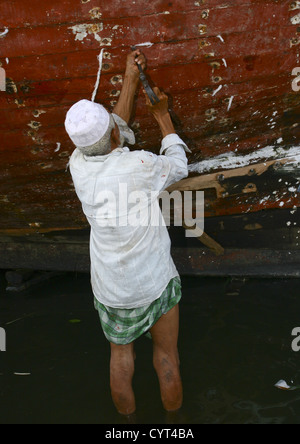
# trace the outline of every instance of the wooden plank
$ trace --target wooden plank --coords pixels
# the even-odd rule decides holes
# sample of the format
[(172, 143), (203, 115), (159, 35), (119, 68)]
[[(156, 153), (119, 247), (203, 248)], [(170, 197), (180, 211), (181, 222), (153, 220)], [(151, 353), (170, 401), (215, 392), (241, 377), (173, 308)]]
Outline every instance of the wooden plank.
[[(234, 96), (228, 116), (228, 118), (237, 107), (244, 104), (248, 101), (250, 105), (255, 107), (255, 101), (264, 98), (273, 98), (275, 108), (277, 103), (284, 94), (289, 94), (289, 97), (297, 97), (291, 90), (291, 78), (290, 74), (285, 74), (280, 76), (270, 76), (260, 79), (249, 79), (248, 81), (237, 84), (226, 84), (218, 94), (213, 96), (215, 89), (211, 86), (183, 91), (172, 92), (170, 105), (176, 114), (180, 114), (184, 113), (196, 115), (195, 112), (198, 108), (212, 109), (221, 108), (228, 109), (228, 102), (230, 98)], [(5, 121), (6, 129), (13, 125), (13, 121), (18, 121), (18, 115), (28, 115), (28, 109), (32, 114), (32, 120), (45, 120), (46, 115), (40, 113), (50, 111), (54, 107), (71, 107), (72, 104), (83, 98), (89, 98), (89, 93), (87, 93), (87, 80), (80, 82), (82, 90), (78, 86), (78, 91), (75, 90), (75, 85), (65, 89), (65, 93), (61, 92), (60, 95), (54, 88), (50, 90), (48, 95), (30, 96), (26, 97), (26, 101), (20, 94), (14, 94), (0, 97), (0, 112), (1, 120)], [(110, 110), (112, 110), (113, 104), (117, 98), (121, 85), (110, 85), (105, 92), (101, 86), (96, 99), (105, 105)], [(136, 118), (138, 119), (148, 113), (145, 107), (145, 99), (141, 92), (136, 103)], [(170, 95), (169, 87), (163, 89)], [(16, 117), (11, 112), (16, 111)], [(92, 81), (89, 88), (92, 90)], [(29, 117), (27, 123), (31, 123)], [(257, 107), (254, 112), (258, 111)]]
[[(279, 76), (275, 75), (267, 76), (263, 78), (255, 78), (236, 84), (228, 83), (213, 97), (213, 93), (218, 86), (207, 85), (194, 89), (183, 91), (173, 91), (171, 106), (178, 112), (180, 106), (184, 110), (188, 110), (196, 106), (206, 106), (207, 109), (214, 107), (223, 100), (227, 101), (224, 106), (228, 109), (228, 101), (230, 97), (235, 96), (235, 100), (232, 103), (231, 110), (235, 108), (237, 104), (258, 99), (262, 97), (274, 97), (274, 103), (276, 95), (281, 96), (287, 93), (296, 96), (291, 89), (291, 77), (290, 72)], [(38, 110), (47, 111), (46, 108), (56, 106), (70, 106), (77, 101), (90, 95), (94, 85), (92, 80), (87, 86), (87, 80), (83, 78), (77, 88), (66, 84), (65, 89), (59, 93), (53, 88), (39, 96), (31, 95), (24, 98), (22, 90), (16, 94), (12, 94), (0, 95), (0, 114), (2, 120), (10, 121), (9, 114), (11, 110), (22, 113), (22, 110), (27, 113), (27, 109), (31, 109), (33, 114), (32, 118), (42, 117)], [(105, 78), (103, 77), (99, 91), (96, 99), (105, 105), (110, 110), (117, 97), (122, 85), (120, 84), (113, 85), (106, 82)], [(141, 116), (146, 113), (144, 96), (140, 93), (137, 102), (136, 115)], [(164, 89), (169, 95), (171, 85)], [(157, 84), (161, 87), (161, 81)], [(192, 96), (193, 100), (189, 100)], [(106, 89), (103, 87), (107, 85)]]
[[(232, 276), (255, 277), (299, 277), (300, 251), (291, 252), (279, 250), (249, 250), (237, 249), (227, 250), (224, 256), (217, 257), (206, 249), (200, 248), (172, 248), (172, 255), (180, 275), (199, 276)], [(89, 245), (87, 240), (81, 244), (59, 243), (47, 244), (47, 252), (45, 256), (45, 243), (16, 243), (0, 243), (0, 268), (5, 269), (23, 268), (43, 271), (63, 271), (90, 272)]]
[[(258, 145), (264, 146), (268, 143), (274, 142), (287, 131), (291, 131), (300, 113), (300, 108), (293, 108), (293, 120), (285, 126), (287, 115), (285, 103), (276, 103), (275, 107), (272, 100), (257, 102), (255, 107), (239, 107), (230, 116), (232, 120), (226, 120), (227, 111), (225, 107), (218, 110), (217, 119), (211, 122), (207, 121), (205, 111), (201, 112), (196, 120), (179, 115), (182, 126), (178, 128), (179, 132), (187, 142), (191, 141), (191, 147), (203, 156), (213, 156), (232, 151), (246, 152)], [(24, 162), (35, 163), (47, 160), (47, 165), (55, 163), (54, 168), (60, 169), (64, 168), (74, 147), (61, 124), (65, 114), (58, 110), (57, 117), (60, 121), (52, 127), (44, 128), (42, 119), (49, 119), (48, 114), (41, 115), (39, 121), (43, 125), (36, 130), (27, 125), (25, 130), (2, 132), (5, 144), (0, 151), (1, 167), (14, 162), (17, 165)], [(157, 125), (153, 127), (154, 122), (151, 115), (144, 118), (139, 118), (135, 123), (139, 125), (136, 148), (152, 149), (158, 152), (161, 136)], [(297, 127), (295, 127), (295, 135), (297, 132)], [(218, 133), (214, 134), (217, 129)]]
[[(275, 36), (276, 31), (280, 32), (280, 27), (289, 27), (291, 31), (291, 38), (295, 33), (295, 27), (291, 26), (289, 10), (285, 4), (277, 3), (271, 5), (267, 3), (259, 3), (251, 5), (243, 5), (238, 8), (231, 8), (215, 9), (207, 20), (203, 20), (200, 14), (196, 14), (192, 11), (155, 15), (152, 20), (147, 16), (142, 16), (131, 18), (115, 18), (89, 23), (89, 27), (81, 28), (73, 33), (69, 25), (62, 24), (57, 26), (44, 26), (36, 28), (12, 28), (1, 43), (1, 53), (8, 57), (22, 57), (35, 54), (39, 55), (59, 53), (86, 49), (99, 48), (99, 44), (110, 47), (129, 46), (135, 43), (149, 41), (155, 43), (200, 38), (204, 36), (216, 36), (223, 33), (224, 37), (228, 34), (248, 31), (257, 32), (273, 26)], [(280, 26), (278, 26), (278, 17), (280, 17)], [(88, 32), (84, 38), (82, 32)]]
[[(172, 95), (180, 94), (184, 91), (199, 91), (197, 95), (199, 101), (205, 94), (212, 99), (213, 93), (220, 87), (225, 90), (215, 98), (230, 96), (239, 94), (241, 79), (245, 87), (249, 86), (246, 82), (253, 81), (262, 89), (263, 85), (268, 85), (268, 79), (278, 68), (281, 57), (271, 56), (261, 61), (257, 61), (260, 66), (256, 72), (248, 71), (244, 64), (236, 64), (237, 68), (232, 69), (230, 73), (226, 69), (221, 67), (217, 72), (213, 72), (212, 66), (206, 63), (177, 66), (170, 70), (166, 68), (152, 70), (151, 75), (153, 82)], [(66, 95), (71, 93), (74, 98), (76, 93), (78, 101), (81, 98), (89, 98), (94, 88), (95, 77), (88, 78), (77, 78), (65, 80), (34, 82), (24, 81), (19, 84), (15, 84), (14, 89), (7, 89), (11, 94), (10, 104), (16, 109), (16, 103), (21, 103), (19, 110), (33, 97), (37, 108), (44, 106), (44, 95), (48, 104), (59, 104), (66, 99)], [(97, 97), (105, 104), (111, 105), (117, 98), (117, 94), (121, 87), (121, 83), (118, 77), (105, 75), (102, 80)], [(282, 74), (287, 76), (286, 92), (293, 94), (291, 87), (291, 67), (288, 71), (286, 67), (282, 73), (279, 68), (278, 75)], [(2, 106), (7, 110), (7, 102), (5, 105), (5, 97), (2, 98)], [(248, 89), (248, 98), (252, 99), (252, 91)], [(137, 110), (145, 109), (143, 99), (142, 107)], [(289, 62), (292, 67), (293, 56)]]
[[(68, 158), (66, 152), (75, 149), (67, 134), (64, 127), (60, 125), (48, 128), (40, 127), (38, 131), (33, 130), (29, 128), (22, 130), (3, 132), (3, 139), (5, 142), (5, 149), (1, 148), (0, 157), (4, 165), (13, 162), (17, 164), (23, 161), (42, 157), (48, 157), (49, 161), (59, 161), (62, 156), (62, 162)], [(259, 118), (253, 122), (247, 122), (247, 114), (245, 118), (235, 122), (240, 128), (235, 130), (232, 134), (226, 132), (226, 124), (218, 124), (218, 122), (205, 122), (205, 115), (201, 115), (198, 119), (193, 122), (185, 118), (183, 132), (184, 132), (186, 140), (193, 139), (195, 148), (200, 137), (202, 150), (209, 150), (212, 144), (206, 144), (206, 141), (212, 139), (214, 144), (218, 139), (219, 153), (230, 151), (228, 146), (235, 142), (238, 137), (242, 140), (254, 137), (263, 131), (270, 133), (274, 130), (266, 120), (260, 121)], [(136, 148), (150, 149), (153, 144), (156, 149), (160, 146), (161, 136), (158, 126), (147, 130), (146, 122), (152, 125), (154, 123), (151, 118), (145, 118), (143, 122), (139, 121), (140, 125), (138, 139)], [(282, 118), (277, 120), (278, 128), (282, 131), (284, 127)], [(216, 137), (212, 132), (215, 127), (224, 133)], [(61, 144), (58, 153), (55, 152), (57, 148), (57, 143)], [(216, 155), (213, 151), (211, 154)]]
[[(282, 52), (284, 56), (291, 52), (297, 51), (295, 46), (292, 50), (287, 47), (291, 34), (291, 28), (281, 28), (274, 39), (274, 28), (269, 28), (253, 36), (253, 32), (231, 34), (226, 37), (226, 44), (216, 37), (201, 39), (195, 39), (179, 42), (158, 43), (149, 48), (143, 49), (147, 57), (150, 70), (161, 66), (183, 64), (198, 61), (210, 62), (215, 61), (223, 62), (224, 57), (229, 67), (233, 64), (236, 57), (242, 56), (246, 57), (254, 54), (257, 56)], [(89, 76), (94, 75), (98, 68), (97, 57), (99, 53), (99, 48), (90, 50), (84, 49), (84, 56), (78, 56), (78, 51), (59, 54), (34, 55), (25, 57), (10, 57), (8, 67), (4, 54), (0, 61), (7, 71), (9, 77), (14, 77), (16, 82), (21, 81), (27, 78), (31, 80), (48, 80), (62, 78)], [(107, 48), (104, 57), (104, 72), (118, 74), (123, 67), (129, 48)]]
[[(33, 176), (24, 176), (24, 169), (18, 173), (18, 168), (14, 166), (13, 173), (17, 172), (16, 176), (11, 176), (10, 180), (2, 179), (1, 189), (3, 193), (0, 197), (6, 209), (4, 217), (0, 222), (0, 228), (4, 229), (7, 224), (7, 217), (10, 221), (10, 229), (15, 227), (14, 218), (18, 219), (20, 228), (31, 227), (46, 229), (50, 227), (56, 228), (65, 226), (71, 219), (73, 226), (80, 228), (86, 222), (73, 188), (69, 174), (59, 174), (49, 170), (42, 175), (37, 173), (33, 166), (28, 170)], [(300, 207), (300, 195), (294, 192), (297, 187), (297, 181), (291, 174), (285, 173), (266, 175), (265, 164), (261, 164), (262, 170), (257, 169), (261, 166), (253, 166), (257, 174), (249, 176), (250, 167), (239, 170), (227, 171), (223, 173), (224, 179), (220, 185), (217, 184), (217, 174), (186, 180), (188, 189), (205, 189), (205, 217), (220, 216), (261, 211), (263, 209)], [(222, 191), (213, 194), (208, 190), (217, 188), (224, 189), (226, 195), (222, 197)], [(255, 184), (254, 192), (245, 192), (248, 183)], [(266, 168), (275, 162), (266, 162)], [(193, 181), (197, 183), (195, 187), (192, 186)], [(175, 187), (180, 189), (180, 183)]]
[[(125, 2), (122, 0), (114, 0), (113, 6), (105, 0), (75, 2), (72, 0), (65, 0), (62, 2), (58, 0), (51, 0), (51, 5), (46, 5), (41, 8), (41, 4), (39, 0), (31, 0), (30, 7), (24, 7), (24, 0), (3, 0), (0, 4), (0, 14), (3, 25), (11, 28), (29, 26), (37, 26), (52, 25), (66, 23), (79, 23), (83, 20), (100, 19), (107, 19), (115, 17), (116, 11), (118, 11), (118, 15), (125, 18), (164, 14), (168, 13), (192, 11), (201, 13), (209, 7), (210, 10), (220, 7), (220, 0), (210, 0), (208, 5), (203, 1), (186, 0), (183, 2), (180, 0), (154, 0), (150, 2), (143, 2), (142, 8), (140, 2)], [(265, 3), (265, 0), (228, 0), (225, 7), (240, 7), (246, 5), (251, 7), (255, 4)], [(283, 1), (283, 6), (286, 5), (286, 10), (290, 10), (290, 1)], [(268, 4), (271, 8), (277, 2), (269, 0)]]
[[(251, 79), (262, 79), (268, 76), (289, 74), (292, 83), (291, 73), (295, 64), (295, 54), (289, 53), (283, 58), (282, 53), (276, 54), (272, 53), (254, 57), (237, 57), (227, 60), (227, 67), (222, 60), (207, 59), (189, 64), (174, 65), (171, 69), (168, 65), (158, 68), (154, 67), (148, 71), (153, 82), (167, 89), (172, 93), (188, 89), (197, 89), (207, 87), (217, 88), (220, 84), (225, 85), (239, 84)], [(24, 73), (19, 74), (8, 66), (6, 70), (8, 79), (12, 79), (15, 86), (12, 88), (8, 80), (7, 94), (18, 95), (24, 100), (32, 95), (37, 96), (52, 94), (62, 98), (62, 93), (66, 94), (72, 87), (73, 93), (78, 90), (89, 95), (95, 84), (95, 79), (98, 69), (96, 56), (92, 63), (93, 69), (79, 61), (81, 56), (77, 54), (78, 63), (83, 69), (81, 76), (77, 77), (80, 73), (76, 67), (71, 86), (69, 77), (61, 78), (57, 77), (48, 82), (44, 79), (40, 81), (34, 81), (29, 77), (24, 79)], [(121, 85), (117, 75), (110, 73), (106, 74), (104, 69), (98, 96), (104, 96), (103, 92), (108, 89), (110, 93)], [(121, 67), (125, 67), (125, 61), (119, 62)], [(66, 76), (72, 72), (70, 67), (70, 72), (66, 71)]]
[[(282, 139), (282, 146), (292, 146), (299, 142), (299, 123), (300, 111), (297, 96), (291, 89), (291, 73), (298, 59), (299, 45), (299, 28), (291, 24), (290, 18), (296, 14), (295, 6), (289, 1), (212, 0), (208, 3), (177, 0), (173, 2), (158, 0), (143, 5), (142, 12), (140, 3), (114, 0), (113, 4), (101, 0), (88, 2), (54, 1), (42, 7), (34, 0), (28, 8), (19, 0), (0, 2), (1, 26), (8, 26), (8, 33), (1, 38), (0, 61), (10, 80), (7, 94), (0, 94), (0, 129), (3, 142), (0, 148), (0, 198), (2, 213), (0, 228), (39, 229), (66, 227), (70, 221), (78, 228), (86, 223), (66, 169), (68, 158), (74, 148), (63, 128), (64, 117), (69, 106), (79, 99), (91, 97), (98, 68), (97, 55), (103, 46), (106, 50), (102, 80), (97, 97), (111, 110), (122, 85), (118, 76), (123, 73), (126, 55), (132, 43), (150, 41), (155, 45), (145, 50), (149, 61), (149, 71), (154, 82), (163, 87), (172, 96), (177, 130), (195, 151), (190, 157), (190, 162), (232, 151), (247, 153)], [(207, 190), (205, 213), (209, 216), (251, 211), (255, 212), (265, 208), (277, 208), (279, 196), (284, 206), (299, 205), (299, 198), (282, 186), (276, 190), (279, 194), (271, 196), (273, 184), (271, 180), (266, 186), (262, 183), (255, 194), (215, 199), (214, 190)], [(135, 129), (137, 136), (137, 147), (158, 151), (161, 137), (157, 126), (145, 109), (144, 99), (139, 96), (136, 109)], [(234, 98), (228, 111), (228, 99)], [(240, 188), (243, 178), (235, 185)]]
[[(253, 84), (237, 85), (234, 91), (232, 85), (225, 85), (217, 95), (213, 97), (214, 88), (204, 88), (201, 90), (189, 90), (172, 94), (170, 105), (180, 120), (185, 119), (186, 116), (195, 115), (196, 111), (200, 116), (213, 107), (216, 113), (223, 110), (227, 113), (229, 97), (234, 93), (234, 98), (228, 118), (233, 118), (237, 110), (243, 112), (243, 105), (247, 109), (249, 114), (253, 107), (254, 112), (262, 108), (262, 100), (271, 100), (276, 103), (278, 114), (283, 106), (283, 101), (286, 102), (286, 94), (290, 93), (291, 99), (296, 99), (296, 95), (291, 92), (291, 82), (290, 75), (279, 77), (269, 78), (263, 82), (251, 82)], [(63, 124), (65, 115), (71, 104), (58, 103), (52, 106), (42, 106), (34, 108), (26, 107), (21, 107), (16, 109), (15, 105), (8, 109), (0, 111), (1, 118), (0, 125), (0, 130), (16, 130), (21, 128), (25, 129), (29, 125), (33, 122), (38, 122), (44, 127), (49, 127)], [(149, 114), (145, 104), (144, 94), (140, 93), (136, 105), (136, 116), (137, 120), (146, 116)], [(111, 109), (110, 101), (116, 100), (119, 88), (111, 91), (107, 90), (103, 93), (103, 97), (99, 97), (103, 90), (98, 94), (98, 98)], [(205, 116), (209, 119), (210, 116)]]

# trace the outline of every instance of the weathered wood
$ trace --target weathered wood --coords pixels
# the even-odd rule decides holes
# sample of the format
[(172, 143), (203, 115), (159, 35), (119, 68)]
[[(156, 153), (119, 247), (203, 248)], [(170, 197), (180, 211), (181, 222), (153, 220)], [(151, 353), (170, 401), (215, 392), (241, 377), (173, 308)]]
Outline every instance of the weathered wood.
[[(177, 227), (169, 230), (172, 242), (172, 253), (181, 274), (208, 276), (226, 275), (237, 276), (299, 276), (300, 254), (300, 222), (297, 210), (277, 210), (275, 211), (264, 211), (243, 215), (209, 218), (205, 222), (205, 232), (216, 242), (225, 248), (224, 255), (217, 256), (207, 248), (203, 248), (198, 239), (185, 237), (185, 229)], [(57, 232), (39, 234), (37, 231), (30, 236), (21, 237), (19, 232), (0, 233), (0, 268), (7, 269), (24, 268), (36, 270), (52, 270), (89, 272), (90, 263), (89, 254), (89, 229), (85, 230)]]
[[(228, 98), (234, 90), (234, 86), (227, 83), (214, 98), (213, 94), (217, 87), (213, 88), (203, 88), (195, 98), (195, 89), (187, 90), (183, 93), (179, 92), (172, 94), (171, 102), (170, 104), (174, 112), (182, 122), (188, 126), (193, 115), (198, 111), (199, 122), (206, 124), (212, 116), (205, 113), (213, 108), (216, 122), (226, 116), (229, 121), (234, 122), (246, 120), (251, 112), (258, 109), (265, 113), (274, 109), (274, 100), (276, 100), (276, 109), (279, 114), (290, 106), (294, 106), (298, 103), (296, 94), (286, 95), (286, 91), (290, 86), (290, 73), (287, 75), (274, 78), (270, 77), (259, 82), (248, 84), (243, 92), (240, 84), (235, 85), (235, 89), (238, 92), (229, 114), (227, 110), (228, 104)], [(53, 127), (61, 124), (72, 102), (68, 103), (53, 103), (38, 107), (28, 106), (17, 109), (15, 103), (11, 102), (12, 106), (7, 109), (0, 124), (0, 130), (9, 132), (21, 129), (29, 131), (31, 129), (38, 131), (40, 127)], [(137, 123), (145, 121), (149, 125), (153, 120), (146, 110), (144, 97), (140, 91), (137, 99), (136, 110)], [(103, 103), (111, 109), (111, 102), (117, 98), (122, 85), (113, 88), (113, 84), (104, 82), (106, 87), (103, 91)], [(254, 122), (259, 120), (260, 116), (256, 114), (252, 117)], [(87, 88), (86, 80), (82, 82), (82, 89)], [(189, 109), (189, 115), (186, 114)], [(169, 88), (165, 91), (168, 93)]]
[(198, 240), (202, 243), (213, 252), (217, 256), (223, 256), (225, 252), (224, 248), (212, 238), (209, 236), (204, 231), (203, 235), (198, 238)]
[[(237, 18), (237, 7), (218, 8), (214, 9), (207, 19), (203, 19), (201, 11), (195, 13), (195, 8), (181, 12), (174, 11), (170, 14), (155, 14), (151, 17), (147, 16), (136, 16), (131, 19), (119, 16), (120, 12), (117, 12), (118, 18), (105, 19), (105, 15), (95, 22), (88, 20), (80, 23), (86, 24), (90, 22), (89, 34), (84, 42), (90, 47), (99, 47), (99, 40), (94, 37), (95, 33), (101, 39), (101, 43), (105, 46), (117, 47), (126, 44), (125, 42), (136, 42), (137, 36), (143, 41), (149, 41), (150, 34), (152, 43), (158, 43), (162, 41), (182, 40), (206, 36), (216, 36), (221, 33), (226, 34), (250, 31), (259, 31), (272, 26), (280, 33), (280, 27), (290, 27), (292, 32), (293, 28), (290, 21), (291, 15), (287, 3), (273, 3), (263, 2), (250, 5), (239, 5)], [(75, 39), (79, 32), (77, 27), (77, 34), (73, 35), (70, 24), (63, 23), (55, 26), (46, 24), (36, 28), (11, 28), (9, 35), (3, 42), (3, 51), (15, 57), (20, 57), (35, 54), (59, 53), (71, 51), (77, 49), (82, 51), (82, 37)], [(281, 26), (278, 25), (278, 17), (280, 17)], [(255, 27), (252, 26), (255, 19)], [(154, 27), (156, 32), (150, 29)]]
[[(159, 68), (163, 66), (186, 64), (197, 61), (218, 62), (224, 66), (223, 57), (226, 61), (228, 66), (233, 67), (236, 59), (243, 57), (247, 68), (255, 68), (262, 57), (282, 53), (287, 57), (295, 51), (287, 48), (287, 42), (291, 35), (291, 28), (280, 28), (275, 40), (273, 28), (267, 28), (258, 33), (255, 39), (251, 44), (251, 48), (255, 57), (247, 56), (249, 45), (249, 41), (253, 36), (253, 32), (236, 33), (226, 35), (226, 45), (217, 37), (206, 37), (201, 40), (197, 38), (181, 41), (156, 43), (150, 48), (142, 49), (147, 56), (149, 69)], [(99, 52), (99, 47), (93, 49), (84, 49), (84, 58), (79, 51), (66, 52), (61, 54), (47, 54), (39, 55), (35, 54), (24, 57), (9, 57), (9, 64), (6, 68), (10, 76), (17, 82), (23, 81), (24, 77), (32, 81), (51, 80), (72, 77), (95, 76), (95, 68), (97, 71), (97, 56)], [(118, 74), (129, 50), (129, 46), (112, 48), (107, 46), (104, 55), (104, 73)], [(1, 53), (0, 59), (3, 65), (7, 65), (5, 55)], [(280, 67), (288, 66), (286, 62)]]
[[(300, 206), (300, 195), (297, 191), (299, 186), (298, 177), (300, 173), (293, 163), (293, 158), (287, 159), (262, 160), (260, 164), (253, 163), (247, 167), (237, 168), (194, 177), (184, 180), (169, 188), (169, 191), (180, 190), (205, 190), (205, 217), (209, 217), (254, 212), (262, 209), (281, 208), (291, 208)], [(2, 177), (0, 184), (3, 193), (0, 197), (2, 206), (2, 218), (0, 222), (0, 230), (7, 229), (6, 219), (14, 216), (16, 228), (30, 232), (39, 230), (46, 231), (51, 228), (58, 228), (58, 213), (61, 220), (73, 221), (68, 223), (71, 228), (79, 228), (88, 225), (74, 190), (69, 172), (64, 171), (63, 176), (54, 171), (54, 166), (45, 162), (44, 174), (40, 173), (44, 166), (31, 164), (30, 175), (22, 175), (23, 165), (18, 168), (16, 164), (11, 171), (11, 176)], [(58, 188), (60, 192), (54, 201), (53, 196)], [(30, 218), (27, 214), (26, 208), (30, 208)], [(15, 179), (16, 172), (20, 179)], [(60, 228), (68, 228), (67, 224)], [(34, 180), (35, 186), (31, 187)]]
[[(3, 25), (11, 27), (40, 26), (58, 24), (69, 22), (74, 23), (79, 23), (83, 20), (94, 19), (111, 18), (115, 18), (115, 11), (118, 11), (119, 17), (123, 18), (157, 15), (167, 12), (171, 13), (178, 12), (194, 11), (196, 13), (207, 9), (207, 5), (203, 1), (185, 0), (184, 4), (181, 0), (175, 0), (171, 2), (168, 0), (154, 0), (151, 2), (143, 2), (142, 7), (139, 2), (125, 2), (122, 0), (114, 0), (114, 8), (104, 0), (98, 0), (96, 6), (88, 1), (83, 1), (76, 3), (72, 0), (64, 0), (64, 2), (57, 0), (52, 0), (50, 5), (45, 5), (45, 9), (40, 9), (40, 0), (32, 0), (29, 8), (24, 8), (23, 0), (5, 0), (1, 2), (0, 9)], [(249, 6), (249, 0), (230, 0), (228, 6), (234, 7)], [(210, 0), (209, 5), (210, 8), (218, 8), (220, 3), (219, 0)], [(264, 4), (265, 0), (252, 0), (250, 6)], [(290, 5), (290, 2), (283, 2), (286, 6), (285, 11), (292, 13), (293, 9)], [(277, 1), (268, 0), (268, 4), (273, 6), (277, 4)]]
[[(52, 0), (41, 7), (40, 0), (33, 0), (26, 6), (22, 0), (4, 1), (0, 3), (1, 28), (0, 33), (0, 63), (7, 73), (7, 92), (0, 92), (0, 201), (1, 209), (0, 230), (21, 230), (22, 233), (87, 227), (86, 221), (72, 185), (70, 174), (66, 170), (67, 163), (74, 148), (64, 129), (64, 118), (69, 107), (77, 100), (91, 97), (98, 69), (97, 57), (101, 48), (105, 49), (102, 76), (97, 98), (111, 111), (121, 90), (126, 56), (132, 44), (151, 42), (151, 48), (144, 48), (152, 81), (166, 91), (170, 97), (170, 107), (177, 131), (193, 150), (188, 161), (192, 164), (221, 155), (236, 153), (243, 156), (268, 146), (292, 149), (299, 146), (300, 135), (299, 128), (300, 109), (299, 94), (292, 90), (292, 71), (299, 62), (300, 28), (290, 21), (299, 11), (297, 2), (268, 0), (211, 0), (207, 2), (188, 0), (155, 0), (151, 2), (95, 1)], [(198, 187), (212, 184), (212, 188), (205, 187), (205, 216), (209, 217), (257, 212), (266, 209), (299, 206), (299, 194), (288, 190), (298, 188), (296, 179), (292, 172), (283, 175), (281, 185), (267, 172), (253, 182), (241, 174), (225, 179), (226, 187), (210, 182), (207, 177), (200, 177), (194, 168), (190, 178), (198, 177)], [(159, 152), (161, 137), (157, 124), (148, 113), (140, 90), (132, 123), (137, 141), (135, 148)]]
[[(237, 135), (240, 142), (256, 135), (264, 136), (268, 132), (274, 133), (273, 141), (278, 135), (278, 131), (292, 128), (294, 124), (287, 122), (288, 109), (293, 109), (293, 120), (297, 115), (297, 111), (300, 107), (295, 96), (291, 96), (288, 104), (288, 97), (283, 94), (281, 103), (274, 107), (274, 97), (258, 100), (247, 105), (235, 102), (231, 114), (227, 112), (226, 102), (222, 101), (210, 108), (201, 103), (201, 98), (199, 98), (199, 108), (197, 117), (184, 116), (179, 104), (174, 105), (175, 125), (182, 132), (187, 141), (192, 140), (198, 141), (199, 137), (203, 142), (203, 154), (218, 155), (222, 152), (211, 152), (211, 146), (216, 148), (216, 145), (223, 144), (223, 152), (228, 152), (232, 150), (227, 144), (236, 142)], [(43, 113), (36, 117), (41, 110), (32, 110), (31, 116), (29, 111), (19, 113), (23, 121), (18, 125), (18, 113), (16, 120), (16, 126), (14, 130), (3, 129), (2, 133), (9, 151), (3, 147), (0, 151), (4, 161), (11, 162), (9, 156), (17, 157), (13, 150), (17, 150), (22, 155), (20, 148), (52, 145), (52, 154), (60, 141), (63, 148), (57, 157), (61, 157), (61, 152), (67, 151), (72, 152), (74, 148), (61, 124), (64, 120), (68, 107), (42, 108)], [(138, 137), (138, 147), (149, 149), (158, 149), (161, 138), (157, 125), (151, 116), (138, 116), (133, 126)], [(26, 149), (25, 157), (31, 152)], [(218, 139), (210, 143), (212, 137)], [(13, 123), (10, 117), (10, 124), (13, 128)], [(278, 115), (272, 116), (275, 110)], [(248, 144), (248, 151), (252, 146)], [(277, 101), (281, 99), (278, 95)]]

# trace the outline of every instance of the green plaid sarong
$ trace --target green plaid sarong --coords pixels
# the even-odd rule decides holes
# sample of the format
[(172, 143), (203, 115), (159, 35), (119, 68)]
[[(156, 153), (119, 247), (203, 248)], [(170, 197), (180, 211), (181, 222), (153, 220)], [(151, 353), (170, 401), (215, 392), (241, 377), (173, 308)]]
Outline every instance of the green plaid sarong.
[(94, 301), (95, 309), (98, 311), (103, 331), (108, 341), (118, 345), (125, 345), (131, 343), (150, 330), (162, 316), (178, 304), (182, 297), (181, 288), (181, 281), (180, 277), (175, 277), (170, 282), (160, 298), (149, 305), (133, 309), (121, 309), (108, 307), (102, 304), (95, 298)]

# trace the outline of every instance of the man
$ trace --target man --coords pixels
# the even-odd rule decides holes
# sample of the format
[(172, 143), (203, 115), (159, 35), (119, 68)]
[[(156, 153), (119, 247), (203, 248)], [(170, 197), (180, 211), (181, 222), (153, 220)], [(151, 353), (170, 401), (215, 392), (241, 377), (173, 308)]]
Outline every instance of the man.
[[(131, 116), (139, 80), (138, 62), (145, 69), (147, 60), (138, 49), (128, 55), (123, 87), (117, 104), (111, 115), (100, 105), (84, 100), (74, 105), (68, 112), (65, 124), (68, 133), (77, 148), (71, 157), (70, 168), (76, 191), (91, 227), (90, 251), (91, 257), (91, 282), (103, 330), (111, 345), (110, 382), (113, 401), (120, 415), (132, 415), (136, 410), (135, 398), (132, 386), (135, 359), (134, 341), (145, 333), (151, 333), (153, 344), (153, 363), (159, 379), (163, 406), (169, 412), (178, 410), (181, 406), (183, 397), (178, 355), (179, 309), (178, 304), (181, 298), (181, 284), (179, 276), (171, 256), (171, 243), (166, 226), (151, 223), (160, 213), (158, 195), (169, 186), (188, 175), (186, 152), (190, 150), (176, 134), (168, 109), (168, 97), (155, 88), (160, 102), (153, 106), (147, 97), (146, 102), (149, 109), (159, 124), (163, 136), (161, 156), (143, 151), (130, 151), (124, 144), (135, 144), (134, 133), (127, 126)], [(132, 208), (128, 206), (130, 198), (134, 193), (140, 196), (139, 205)]]

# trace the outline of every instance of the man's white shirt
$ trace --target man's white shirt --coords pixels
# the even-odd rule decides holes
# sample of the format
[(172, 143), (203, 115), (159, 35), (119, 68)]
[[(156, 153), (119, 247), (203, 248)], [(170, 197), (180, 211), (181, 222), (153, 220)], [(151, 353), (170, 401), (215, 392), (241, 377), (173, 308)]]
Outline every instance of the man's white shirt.
[[(161, 220), (161, 212), (158, 199), (159, 194), (171, 185), (188, 176), (186, 151), (189, 151), (185, 143), (175, 133), (163, 138), (160, 156), (144, 151), (130, 151), (128, 147), (118, 148), (104, 156), (86, 157), (77, 148), (73, 153), (70, 160), (70, 168), (76, 192), (82, 204), (83, 210), (91, 227), (90, 245), (91, 267), (91, 283), (95, 297), (103, 304), (110, 307), (127, 309), (136, 308), (150, 304), (160, 297), (171, 279), (179, 275), (171, 255), (171, 242), (167, 228), (163, 223), (156, 224), (155, 221)], [(121, 133), (127, 127), (125, 122), (118, 118), (118, 124)]]

